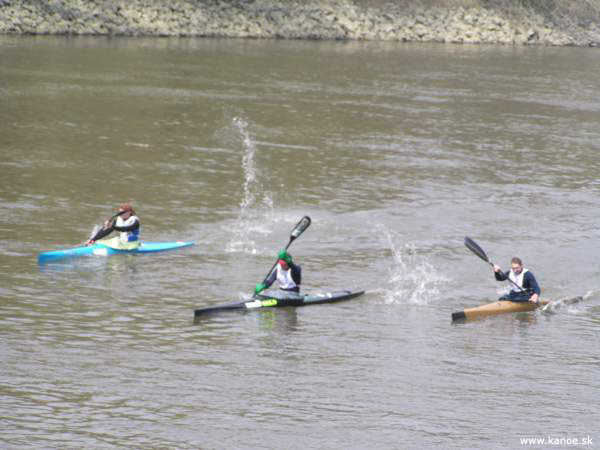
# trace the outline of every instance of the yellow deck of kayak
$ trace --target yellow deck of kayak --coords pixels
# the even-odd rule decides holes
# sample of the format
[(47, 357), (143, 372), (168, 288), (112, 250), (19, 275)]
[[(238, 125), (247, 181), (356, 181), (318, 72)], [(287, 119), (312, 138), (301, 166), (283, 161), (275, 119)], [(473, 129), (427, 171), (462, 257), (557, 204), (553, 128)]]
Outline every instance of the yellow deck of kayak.
[(118, 236), (113, 238), (96, 241), (96, 243), (105, 245), (108, 247), (118, 250), (132, 250), (136, 249), (140, 246), (141, 242), (140, 241), (126, 242), (121, 241)]

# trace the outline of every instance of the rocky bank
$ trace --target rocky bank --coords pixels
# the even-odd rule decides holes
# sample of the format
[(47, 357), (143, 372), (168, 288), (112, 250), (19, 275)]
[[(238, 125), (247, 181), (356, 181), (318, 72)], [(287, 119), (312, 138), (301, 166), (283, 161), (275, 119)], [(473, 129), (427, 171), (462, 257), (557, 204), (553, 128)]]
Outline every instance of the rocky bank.
[(463, 43), (492, 43), (512, 45), (533, 44), (549, 45), (600, 46), (600, 26), (591, 22), (583, 26), (574, 21), (566, 25), (530, 11), (522, 10), (517, 14), (490, 8), (438, 7), (405, 7), (393, 2), (372, 2), (344, 0), (275, 1), (271, 0), (0, 0), (0, 34), (150, 36), (181, 36), (247, 38), (326, 39), (343, 40), (375, 40), (417, 42)]

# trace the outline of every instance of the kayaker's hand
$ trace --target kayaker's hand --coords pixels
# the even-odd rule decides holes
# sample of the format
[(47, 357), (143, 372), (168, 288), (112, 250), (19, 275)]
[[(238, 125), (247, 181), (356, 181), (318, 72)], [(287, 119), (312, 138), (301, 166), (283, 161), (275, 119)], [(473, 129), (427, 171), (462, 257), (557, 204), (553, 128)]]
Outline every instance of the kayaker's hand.
[(257, 295), (265, 289), (266, 289), (266, 286), (262, 283), (258, 283), (255, 288), (255, 295)]
[(529, 301), (534, 303), (538, 303), (539, 299), (539, 298), (538, 294), (535, 294), (535, 293), (530, 297)]
[(493, 267), (494, 272), (500, 272), (501, 270), (500, 266), (499, 266), (496, 264), (494, 264)]
[(95, 241), (91, 239), (89, 240), (84, 244), (87, 246), (92, 245)]

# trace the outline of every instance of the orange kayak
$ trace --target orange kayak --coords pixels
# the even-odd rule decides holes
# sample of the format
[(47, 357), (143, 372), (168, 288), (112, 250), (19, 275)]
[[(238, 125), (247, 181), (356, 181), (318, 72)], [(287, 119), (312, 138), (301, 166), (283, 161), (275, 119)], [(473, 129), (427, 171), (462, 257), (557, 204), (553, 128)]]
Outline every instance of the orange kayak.
[(507, 313), (524, 312), (532, 311), (549, 303), (549, 300), (539, 300), (538, 303), (528, 302), (520, 302), (506, 301), (502, 300), (457, 312), (452, 314), (452, 320), (470, 319), (480, 317)]

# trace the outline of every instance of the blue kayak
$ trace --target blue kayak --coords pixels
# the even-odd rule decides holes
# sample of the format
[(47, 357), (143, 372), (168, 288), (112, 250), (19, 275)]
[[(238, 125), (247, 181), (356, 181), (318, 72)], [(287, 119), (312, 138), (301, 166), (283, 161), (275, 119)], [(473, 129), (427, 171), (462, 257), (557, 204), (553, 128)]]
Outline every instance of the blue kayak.
[(99, 242), (94, 243), (93, 245), (53, 251), (43, 252), (38, 255), (38, 263), (43, 263), (50, 262), (66, 258), (85, 256), (104, 256), (118, 254), (127, 254), (150, 253), (159, 252), (178, 249), (194, 245), (194, 242), (174, 241), (176, 242), (142, 242), (136, 248), (126, 249), (122, 249)]

